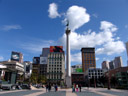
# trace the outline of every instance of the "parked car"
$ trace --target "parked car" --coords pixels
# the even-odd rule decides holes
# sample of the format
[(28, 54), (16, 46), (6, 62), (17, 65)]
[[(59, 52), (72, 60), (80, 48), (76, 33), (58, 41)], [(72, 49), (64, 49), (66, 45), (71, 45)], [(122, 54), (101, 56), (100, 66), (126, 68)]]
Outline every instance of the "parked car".
[(23, 89), (26, 89), (31, 90), (31, 89), (30, 85), (26, 84), (22, 84), (20, 87)]
[(2, 90), (11, 90), (12, 88), (12, 84), (2, 84), (1, 87)]
[(19, 84), (15, 84), (11, 86), (12, 90), (21, 90), (22, 89), (21, 86), (17, 85)]

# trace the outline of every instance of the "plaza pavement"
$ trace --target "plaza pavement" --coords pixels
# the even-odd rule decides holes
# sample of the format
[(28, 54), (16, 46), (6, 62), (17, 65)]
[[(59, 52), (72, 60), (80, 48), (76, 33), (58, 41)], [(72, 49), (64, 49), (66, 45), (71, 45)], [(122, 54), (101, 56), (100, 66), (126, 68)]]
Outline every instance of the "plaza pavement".
[(105, 88), (88, 88), (90, 89), (86, 88), (82, 88), (82, 92), (73, 92), (72, 94), (72, 90), (71, 88), (69, 89), (61, 89), (59, 88), (57, 92), (54, 92), (54, 88), (52, 88), (51, 92), (46, 92), (45, 88), (41, 88), (41, 89), (26, 90), (22, 90), (6, 91), (0, 91), (0, 96), (128, 96), (128, 90), (118, 90), (114, 89), (108, 90)]

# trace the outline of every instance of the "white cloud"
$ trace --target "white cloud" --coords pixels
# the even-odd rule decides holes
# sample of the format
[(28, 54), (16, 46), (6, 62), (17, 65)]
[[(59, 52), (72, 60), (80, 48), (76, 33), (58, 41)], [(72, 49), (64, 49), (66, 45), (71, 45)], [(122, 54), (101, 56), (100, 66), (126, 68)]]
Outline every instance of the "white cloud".
[(110, 42), (106, 42), (108, 43), (104, 44), (102, 48), (98, 48), (96, 51), (97, 54), (104, 54), (111, 55), (117, 53), (115, 54), (119, 54), (123, 52), (124, 50), (125, 52), (125, 46), (123, 42), (121, 41), (112, 41)]
[(5, 59), (4, 58), (3, 56), (0, 56), (0, 59), (1, 61)]
[(104, 31), (113, 32), (117, 30), (117, 27), (113, 24), (110, 22), (106, 21), (102, 21), (101, 24), (101, 25), (100, 29)]
[(71, 61), (74, 62), (81, 63), (82, 62), (81, 53), (79, 52), (80, 53), (71, 54)]
[(110, 62), (110, 60), (109, 59), (104, 57), (103, 60), (106, 61)]
[(14, 29), (21, 29), (23, 28), (19, 25), (5, 25), (0, 28), (0, 29), (6, 31), (8, 31)]
[(58, 10), (57, 4), (56, 3), (52, 3), (50, 4), (49, 5), (49, 9), (48, 10), (50, 19), (51, 18), (53, 18), (60, 17), (60, 15), (57, 10)]
[(71, 8), (70, 6), (68, 10), (67, 10), (65, 18), (63, 22), (66, 23), (67, 20), (69, 20), (69, 28), (73, 31), (74, 31), (86, 23), (89, 22), (90, 18), (90, 16), (87, 12), (86, 14), (86, 8), (77, 6), (71, 6)]
[[(72, 50), (79, 50), (83, 47), (93, 47), (102, 46), (102, 47), (97, 49), (96, 52), (98, 54), (105, 54), (109, 55), (113, 54), (118, 53), (118, 54), (124, 51), (125, 49), (124, 43), (123, 42), (119, 40), (119, 37), (115, 38), (114, 35), (115, 37), (115, 30), (116, 32), (118, 28), (113, 24), (111, 22), (105, 21), (101, 21), (101, 25), (100, 27), (101, 31), (98, 33), (94, 32), (90, 30), (86, 33), (80, 34), (75, 32), (71, 32), (70, 37), (70, 45)], [(61, 44), (65, 45), (66, 41), (65, 43), (66, 39), (66, 35), (64, 34), (60, 40)]]
[(100, 60), (98, 59), (100, 58), (96, 57), (96, 61)]

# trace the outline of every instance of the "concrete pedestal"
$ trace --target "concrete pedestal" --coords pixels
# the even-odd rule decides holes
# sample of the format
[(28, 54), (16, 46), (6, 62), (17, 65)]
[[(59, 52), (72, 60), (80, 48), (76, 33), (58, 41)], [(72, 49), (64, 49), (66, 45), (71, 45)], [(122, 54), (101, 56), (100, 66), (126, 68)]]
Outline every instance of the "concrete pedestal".
[(65, 81), (67, 88), (71, 88), (71, 84), (72, 86), (71, 81), (71, 77), (67, 76), (65, 77), (66, 83)]

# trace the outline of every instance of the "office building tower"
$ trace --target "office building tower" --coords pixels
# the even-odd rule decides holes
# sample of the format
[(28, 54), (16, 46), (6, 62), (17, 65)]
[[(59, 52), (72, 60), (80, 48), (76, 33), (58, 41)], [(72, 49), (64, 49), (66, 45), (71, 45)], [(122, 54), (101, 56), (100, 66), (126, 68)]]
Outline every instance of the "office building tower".
[(47, 78), (49, 83), (56, 84), (54, 83), (60, 84), (61, 81), (64, 81), (65, 75), (64, 76), (65, 72), (65, 57), (64, 53), (63, 48), (62, 46), (50, 46), (50, 54), (49, 52), (48, 57), (47, 72)]
[(39, 65), (40, 61), (40, 57), (33, 57), (32, 72), (34, 74), (39, 74), (40, 70), (40, 63)]
[(19, 52), (12, 51), (11, 56), (11, 61), (16, 61), (20, 63), (23, 63), (23, 54)]
[(109, 69), (111, 70), (115, 68), (115, 66), (114, 61), (110, 61), (109, 64)]
[(117, 57), (116, 56), (114, 60), (115, 68), (123, 67), (123, 64), (121, 56)]
[(109, 62), (107, 61), (103, 61), (102, 64), (102, 69), (108, 70), (109, 68)]
[(96, 68), (96, 64), (95, 55), (95, 48), (87, 47), (89, 48), (83, 48), (81, 49), (82, 55), (82, 68), (83, 72), (87, 72), (85, 71), (89, 68)]
[(24, 67), (25, 79), (31, 78), (30, 77), (32, 73), (32, 62), (28, 61), (24, 61), (23, 63), (24, 65)]
[(42, 53), (40, 56), (40, 75), (42, 75), (46, 76), (47, 74), (47, 63), (48, 55), (50, 52), (50, 48), (43, 48)]

